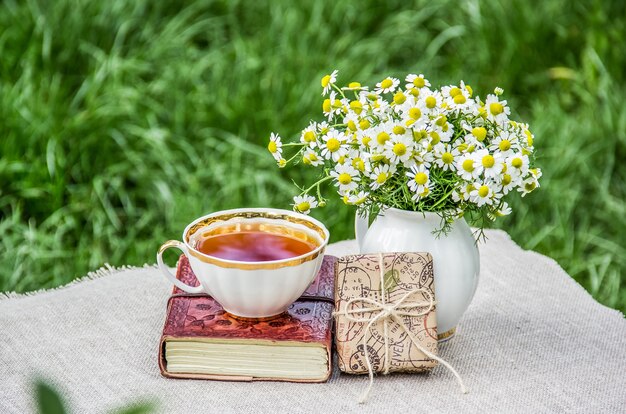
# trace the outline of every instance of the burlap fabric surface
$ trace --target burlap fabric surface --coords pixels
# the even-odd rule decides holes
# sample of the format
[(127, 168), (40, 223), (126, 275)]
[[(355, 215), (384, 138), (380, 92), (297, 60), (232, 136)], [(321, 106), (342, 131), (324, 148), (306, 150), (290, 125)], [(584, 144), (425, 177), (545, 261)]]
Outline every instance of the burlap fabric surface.
[[(440, 349), (441, 356), (455, 366), (471, 391), (463, 396), (450, 373), (440, 366), (429, 375), (401, 375), (377, 376), (368, 404), (358, 405), (356, 401), (366, 385), (367, 377), (342, 375), (336, 370), (328, 384), (298, 384), (269, 382), (243, 383), (164, 379), (160, 374), (157, 364), (157, 347), (165, 315), (165, 306), (172, 287), (153, 267), (104, 272), (67, 287), (30, 296), (11, 295), (0, 300), (0, 413), (33, 412), (32, 381), (36, 375), (49, 379), (59, 387), (73, 412), (104, 412), (139, 400), (156, 400), (160, 412), (315, 412), (320, 413), (343, 412), (558, 412), (614, 413), (626, 411), (626, 322), (622, 314), (598, 304), (552, 260), (536, 253), (520, 249), (502, 231), (487, 231), (488, 241), (481, 246), (481, 279), (475, 299), (460, 324), (457, 335)], [(356, 252), (355, 242), (347, 241), (331, 245), (328, 254), (341, 255)]]

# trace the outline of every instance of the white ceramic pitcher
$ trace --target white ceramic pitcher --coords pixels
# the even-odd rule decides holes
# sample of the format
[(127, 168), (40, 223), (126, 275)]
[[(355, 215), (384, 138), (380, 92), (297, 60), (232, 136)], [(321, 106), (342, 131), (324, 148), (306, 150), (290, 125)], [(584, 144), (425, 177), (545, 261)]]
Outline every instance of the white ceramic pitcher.
[(438, 236), (432, 232), (442, 227), (441, 218), (435, 213), (424, 213), (388, 208), (377, 217), (368, 229), (368, 218), (357, 215), (355, 221), (355, 232), (361, 253), (392, 252), (429, 252), (433, 257), (435, 292), (437, 304), (437, 323), (440, 341), (454, 335), (457, 324), (468, 307), (477, 288), (480, 266), (478, 248), (470, 227), (464, 219), (456, 220), (452, 225), (451, 231), (446, 235), (442, 234)]

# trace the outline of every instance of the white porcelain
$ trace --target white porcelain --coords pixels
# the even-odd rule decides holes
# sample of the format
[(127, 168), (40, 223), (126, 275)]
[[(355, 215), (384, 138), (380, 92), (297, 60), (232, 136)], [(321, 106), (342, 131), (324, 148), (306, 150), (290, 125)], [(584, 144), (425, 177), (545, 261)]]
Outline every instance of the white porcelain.
[[(308, 216), (287, 210), (260, 208), (244, 208), (217, 212), (197, 219), (188, 225), (183, 234), (183, 242), (170, 240), (162, 245), (157, 254), (157, 263), (163, 274), (178, 287), (188, 293), (206, 293), (218, 301), (227, 312), (240, 317), (256, 318), (269, 317), (282, 313), (303, 293), (316, 277), (322, 262), (325, 248), (329, 239), (329, 232), (322, 223)], [(258, 262), (244, 262), (222, 259), (203, 254), (192, 247), (195, 236), (221, 226), (267, 223), (271, 225), (276, 225), (298, 232), (303, 232), (313, 238), (317, 247), (312, 251), (300, 256), (281, 260)], [(188, 258), (193, 271), (201, 284), (197, 287), (189, 286), (178, 280), (164, 263), (162, 257), (163, 252), (170, 247), (174, 247), (182, 251)]]
[(433, 258), (435, 285), (435, 292), (437, 304), (437, 324), (439, 333), (445, 333), (455, 328), (471, 301), (478, 285), (480, 265), (478, 248), (471, 230), (464, 219), (456, 220), (448, 234), (437, 236), (432, 232), (441, 228), (441, 218), (435, 213), (427, 213), (407, 211), (389, 208), (376, 218), (368, 230), (368, 219), (357, 215), (355, 223), (355, 232), (361, 253), (392, 252), (430, 252)]

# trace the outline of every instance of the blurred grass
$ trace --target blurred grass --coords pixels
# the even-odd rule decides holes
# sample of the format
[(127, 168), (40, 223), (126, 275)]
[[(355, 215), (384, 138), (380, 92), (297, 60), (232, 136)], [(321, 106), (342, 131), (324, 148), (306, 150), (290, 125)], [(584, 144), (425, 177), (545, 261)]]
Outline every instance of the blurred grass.
[[(553, 257), (600, 302), (626, 312), (626, 286), (621, 276), (626, 268), (626, 206), (626, 118), (623, 40), (626, 36), (626, 8), (621, 1), (412, 1), (313, 1), (309, 2), (177, 1), (3, 1), (0, 12), (0, 290), (24, 291), (61, 285), (107, 262), (114, 265), (152, 263), (157, 246), (167, 238), (178, 238), (186, 223), (200, 215), (220, 209), (244, 206), (287, 207), (293, 194), (292, 179), (304, 180), (311, 171), (276, 169), (264, 146), (271, 130), (287, 137), (321, 115), (319, 78), (334, 68), (340, 69), (340, 81), (375, 82), (387, 74), (425, 73), (435, 85), (464, 79), (483, 97), (497, 85), (503, 87), (516, 117), (527, 120), (536, 136), (538, 162), (543, 168), (542, 188), (523, 200), (513, 198), (514, 215), (498, 223), (521, 245)], [(352, 211), (335, 201), (313, 214), (328, 224), (335, 240), (352, 237)]]

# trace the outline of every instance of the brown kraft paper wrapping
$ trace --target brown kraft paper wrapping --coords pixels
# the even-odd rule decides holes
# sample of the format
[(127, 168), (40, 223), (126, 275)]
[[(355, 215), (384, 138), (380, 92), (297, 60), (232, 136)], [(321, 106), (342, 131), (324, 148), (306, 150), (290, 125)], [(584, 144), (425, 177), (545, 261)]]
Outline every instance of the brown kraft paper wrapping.
[[(381, 255), (384, 265), (384, 286), (381, 286), (380, 254), (353, 255), (340, 258), (336, 264), (335, 299), (336, 333), (335, 340), (338, 357), (338, 364), (341, 371), (352, 374), (367, 374), (368, 370), (364, 349), (365, 342), (369, 356), (369, 361), (374, 372), (420, 372), (430, 370), (438, 363), (429, 358), (414, 345), (404, 329), (399, 324), (400, 319), (421, 346), (432, 354), (437, 355), (437, 333), (435, 304), (428, 312), (428, 306), (434, 298), (433, 262), (430, 253), (386, 253)], [(345, 313), (347, 310), (358, 311), (357, 318), (369, 320), (379, 317), (367, 330), (368, 323), (352, 321)], [(393, 306), (398, 313), (395, 318), (383, 312)], [(361, 297), (367, 301), (355, 300)], [(387, 341), (383, 338), (386, 330)], [(413, 316), (424, 312), (425, 315)], [(410, 306), (417, 303), (421, 306)]]

